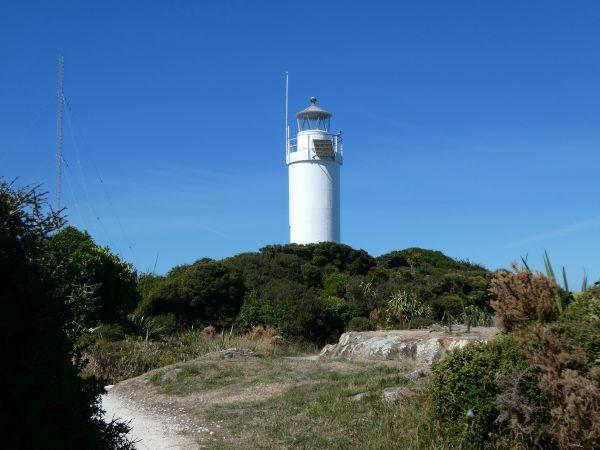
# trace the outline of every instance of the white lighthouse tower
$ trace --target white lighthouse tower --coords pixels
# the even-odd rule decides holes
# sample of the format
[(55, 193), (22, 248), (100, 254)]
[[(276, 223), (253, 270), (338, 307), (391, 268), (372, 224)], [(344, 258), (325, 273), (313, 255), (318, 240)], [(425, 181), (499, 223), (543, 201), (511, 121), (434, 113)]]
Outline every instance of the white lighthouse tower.
[(317, 99), (312, 96), (310, 106), (296, 114), (298, 127), (297, 138), (290, 138), (287, 131), (286, 161), (289, 172), (289, 212), (290, 242), (301, 244), (324, 242), (340, 242), (340, 170), (343, 160), (341, 133), (330, 133), (330, 123), (331, 113), (317, 106)]

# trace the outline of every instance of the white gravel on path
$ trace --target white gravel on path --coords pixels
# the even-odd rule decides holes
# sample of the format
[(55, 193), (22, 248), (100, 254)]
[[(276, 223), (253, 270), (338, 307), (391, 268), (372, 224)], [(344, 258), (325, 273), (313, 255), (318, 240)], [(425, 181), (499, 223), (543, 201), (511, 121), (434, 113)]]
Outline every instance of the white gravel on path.
[(137, 404), (121, 396), (116, 391), (112, 390), (112, 386), (107, 386), (108, 392), (102, 396), (102, 408), (106, 411), (105, 418), (107, 422), (114, 418), (119, 418), (130, 424), (129, 438), (136, 441), (135, 447), (139, 450), (182, 449), (186, 450), (199, 448), (198, 443), (188, 436), (183, 435), (180, 426), (169, 418), (140, 408)]

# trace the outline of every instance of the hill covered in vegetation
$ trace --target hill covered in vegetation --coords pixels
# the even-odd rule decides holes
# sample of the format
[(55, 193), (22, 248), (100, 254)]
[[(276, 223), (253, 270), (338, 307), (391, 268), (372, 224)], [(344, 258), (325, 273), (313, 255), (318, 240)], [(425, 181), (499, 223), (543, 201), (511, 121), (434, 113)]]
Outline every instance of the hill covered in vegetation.
[(374, 258), (363, 250), (357, 250), (342, 244), (323, 243), (307, 245), (270, 245), (257, 252), (245, 253), (218, 261), (204, 258), (190, 265), (177, 266), (165, 276), (142, 275), (139, 280), (140, 302), (136, 309), (137, 314), (156, 316), (171, 315), (180, 324), (238, 328), (244, 332), (258, 325), (271, 325), (287, 337), (297, 337), (320, 343), (338, 337), (353, 319), (362, 318), (372, 327), (395, 326), (395, 318), (386, 315), (389, 299), (399, 292), (409, 293), (428, 310), (419, 319), (419, 324), (428, 324), (445, 318), (449, 313), (458, 318), (466, 306), (475, 306), (483, 311), (489, 308), (488, 288), (491, 275), (484, 267), (467, 262), (454, 260), (437, 251), (414, 248), (393, 252)]

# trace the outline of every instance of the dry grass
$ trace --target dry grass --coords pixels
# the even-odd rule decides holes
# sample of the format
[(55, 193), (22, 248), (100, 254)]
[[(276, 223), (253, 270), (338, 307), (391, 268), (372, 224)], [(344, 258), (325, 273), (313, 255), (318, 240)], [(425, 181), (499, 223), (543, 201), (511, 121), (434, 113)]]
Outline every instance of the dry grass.
[(128, 339), (116, 342), (99, 342), (87, 351), (86, 356), (88, 363), (85, 369), (84, 375), (93, 375), (111, 384), (128, 378), (137, 376), (154, 369), (176, 363), (192, 360), (210, 353), (232, 348), (245, 348), (262, 354), (266, 356), (280, 356), (299, 355), (316, 353), (318, 350), (315, 346), (299, 342), (274, 340), (266, 336), (246, 335), (213, 334), (202, 331), (188, 331), (161, 341), (148, 342), (138, 339)]

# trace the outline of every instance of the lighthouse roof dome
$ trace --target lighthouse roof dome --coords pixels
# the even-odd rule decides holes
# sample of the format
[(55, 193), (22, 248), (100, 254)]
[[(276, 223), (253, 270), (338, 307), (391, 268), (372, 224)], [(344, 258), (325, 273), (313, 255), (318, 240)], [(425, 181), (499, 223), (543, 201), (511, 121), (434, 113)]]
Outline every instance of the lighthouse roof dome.
[(311, 100), (311, 105), (296, 114), (297, 119), (302, 119), (315, 120), (328, 118), (332, 117), (332, 113), (316, 105), (317, 99), (316, 97), (311, 97), (310, 102)]

